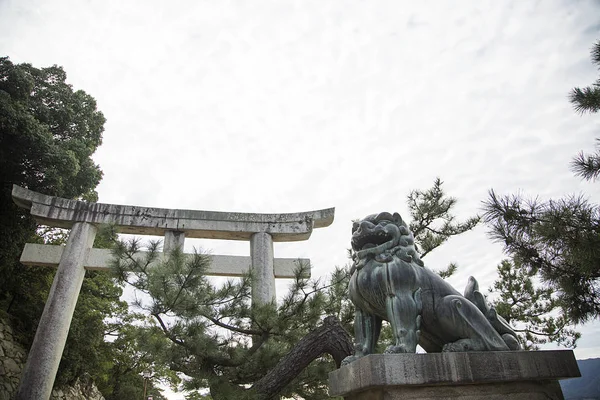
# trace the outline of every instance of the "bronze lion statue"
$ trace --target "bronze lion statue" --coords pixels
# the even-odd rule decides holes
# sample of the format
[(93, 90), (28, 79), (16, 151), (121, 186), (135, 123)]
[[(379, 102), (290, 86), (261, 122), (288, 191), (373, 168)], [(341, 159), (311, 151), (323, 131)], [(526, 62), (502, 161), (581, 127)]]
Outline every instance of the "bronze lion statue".
[(345, 364), (365, 355), (373, 353), (380, 333), (383, 320), (389, 321), (393, 334), (394, 343), (387, 347), (385, 353), (415, 353), (418, 343), (426, 352), (457, 351), (503, 351), (520, 349), (516, 334), (509, 324), (488, 305), (474, 278), (470, 278), (463, 296), (437, 274), (425, 267), (415, 248), (413, 235), (398, 213), (383, 212), (369, 216), (353, 224), (352, 235), (353, 262), (349, 287), (349, 295), (356, 308), (355, 323), (355, 355), (345, 358)]

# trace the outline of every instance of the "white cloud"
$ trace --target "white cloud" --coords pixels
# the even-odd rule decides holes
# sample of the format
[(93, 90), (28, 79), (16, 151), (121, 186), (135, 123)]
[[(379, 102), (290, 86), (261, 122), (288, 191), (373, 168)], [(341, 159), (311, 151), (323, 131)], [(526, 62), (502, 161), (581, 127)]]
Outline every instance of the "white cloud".
[[(581, 182), (567, 169), (571, 157), (580, 149), (591, 149), (600, 127), (597, 116), (576, 116), (566, 98), (570, 87), (591, 84), (598, 74), (589, 61), (589, 48), (600, 35), (597, 1), (498, 2), (482, 1), (461, 4), (339, 1), (323, 2), (174, 2), (46, 2), (30, 0), (0, 2), (0, 51), (16, 62), (29, 62), (40, 67), (56, 63), (65, 67), (71, 83), (93, 95), (108, 119), (103, 145), (95, 156), (106, 174), (99, 188), (100, 201), (162, 207), (255, 212), (294, 212), (336, 206), (336, 220), (331, 227), (315, 231), (309, 242), (275, 245), (278, 257), (312, 257), (318, 276), (344, 263), (350, 235), (350, 220), (381, 210), (398, 210), (406, 214), (405, 197), (411, 189), (428, 187), (437, 175), (446, 181), (446, 191), (459, 199), (458, 214), (464, 217), (477, 212), (490, 187), (503, 194), (519, 191), (545, 198), (581, 192), (600, 202), (597, 184)], [(500, 246), (490, 243), (483, 228), (451, 241), (427, 259), (435, 269), (455, 260), (463, 267), (453, 282), (461, 291), (470, 272), (476, 274), (484, 288), (495, 279), (495, 267), (502, 256)], [(600, 342), (593, 340), (595, 324), (583, 328), (586, 350), (580, 356), (600, 356)], [(248, 245), (204, 242), (218, 253), (247, 254)]]

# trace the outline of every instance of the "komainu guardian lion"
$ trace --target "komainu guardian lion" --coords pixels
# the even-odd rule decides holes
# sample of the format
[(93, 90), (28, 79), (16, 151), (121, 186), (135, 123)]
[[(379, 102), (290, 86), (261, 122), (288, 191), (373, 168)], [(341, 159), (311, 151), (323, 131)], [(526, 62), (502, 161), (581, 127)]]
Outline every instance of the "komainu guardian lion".
[(463, 296), (434, 272), (425, 268), (415, 249), (413, 236), (399, 214), (382, 213), (368, 216), (353, 225), (352, 243), (354, 261), (349, 286), (349, 295), (356, 308), (355, 325), (355, 355), (344, 359), (345, 363), (374, 352), (383, 320), (389, 321), (393, 332), (394, 343), (386, 349), (386, 353), (415, 353), (418, 343), (426, 352), (455, 351), (497, 351), (516, 350), (520, 348), (515, 332), (486, 302), (484, 296), (479, 292), (477, 282), (471, 277)]

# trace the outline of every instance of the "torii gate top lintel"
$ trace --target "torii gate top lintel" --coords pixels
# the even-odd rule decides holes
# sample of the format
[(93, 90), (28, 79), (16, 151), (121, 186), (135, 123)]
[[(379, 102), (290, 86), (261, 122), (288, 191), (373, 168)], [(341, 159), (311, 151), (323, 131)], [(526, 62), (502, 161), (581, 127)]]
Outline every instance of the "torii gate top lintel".
[(84, 202), (46, 195), (13, 185), (12, 196), (15, 203), (21, 207), (29, 209), (32, 216), (40, 223), (56, 227), (69, 228), (76, 222), (86, 222), (94, 224), (112, 224), (119, 232), (146, 235), (164, 236), (167, 231), (183, 231), (188, 238), (200, 238), (234, 240), (249, 240), (253, 234), (260, 232), (268, 233), (275, 242), (308, 240), (313, 229), (329, 226), (333, 222), (335, 208), (296, 213), (276, 214), (268, 214), (169, 209)]

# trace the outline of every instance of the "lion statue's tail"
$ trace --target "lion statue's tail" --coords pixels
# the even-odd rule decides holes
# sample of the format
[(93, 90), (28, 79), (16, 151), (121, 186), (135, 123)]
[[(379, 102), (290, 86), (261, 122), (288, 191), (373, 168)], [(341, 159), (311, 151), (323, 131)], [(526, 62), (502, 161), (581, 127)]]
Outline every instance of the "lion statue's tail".
[(491, 307), (486, 300), (485, 296), (479, 291), (479, 286), (477, 280), (471, 276), (465, 289), (464, 297), (473, 303), (484, 315), (493, 327), (501, 336), (507, 345), (511, 350), (517, 350), (521, 349), (516, 332), (512, 328), (502, 316), (498, 315), (494, 307)]

